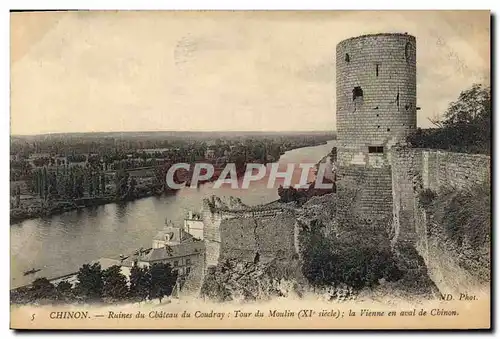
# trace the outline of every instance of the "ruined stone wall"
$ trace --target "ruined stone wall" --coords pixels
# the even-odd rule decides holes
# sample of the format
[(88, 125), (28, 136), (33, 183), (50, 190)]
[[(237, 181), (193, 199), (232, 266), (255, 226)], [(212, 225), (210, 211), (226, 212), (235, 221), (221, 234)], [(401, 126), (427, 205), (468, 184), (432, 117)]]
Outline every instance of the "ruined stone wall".
[(337, 174), (337, 194), (341, 195), (344, 189), (355, 188), (359, 190), (355, 201), (353, 201), (356, 207), (354, 210), (362, 217), (366, 219), (379, 220), (390, 218), (392, 211), (391, 171), (389, 167), (375, 168), (363, 166), (356, 166), (352, 165), (347, 167), (339, 167)]
[(422, 150), (422, 173), (423, 187), (432, 189), (437, 191), (442, 187), (450, 187), (462, 189), (469, 187), (475, 184), (479, 184), (490, 178), (491, 168), (490, 157), (485, 155), (449, 152), (437, 150)]
[[(393, 148), (390, 153), (392, 176), (393, 216), (393, 233), (396, 240), (411, 240), (416, 238), (417, 242), (422, 239), (425, 232), (422, 222), (426, 217), (419, 215), (418, 198), (419, 192), (424, 189), (430, 189), (436, 193), (445, 188), (464, 189), (481, 183), (490, 179), (491, 168), (489, 156), (472, 154), (450, 152), (438, 150), (414, 149), (399, 146)], [(415, 238), (415, 232), (419, 235)]]
[[(416, 89), (416, 39), (412, 35), (387, 33), (367, 35), (348, 39), (338, 43), (336, 50), (336, 101), (338, 152), (338, 162), (340, 166), (361, 165), (380, 167), (388, 162), (388, 151), (391, 146), (405, 139), (416, 127), (417, 94)], [(383, 153), (369, 153), (369, 147), (384, 147)]]
[(445, 188), (465, 189), (474, 185), (490, 180), (490, 157), (483, 155), (478, 155), (448, 152), (436, 150), (412, 149), (401, 147), (391, 149), (393, 209), (393, 227), (392, 232), (393, 242), (409, 241), (413, 244), (426, 263), (429, 275), (442, 293), (458, 293), (462, 291), (471, 291), (480, 288), (473, 276), (459, 265), (456, 256), (447, 251), (443, 243), (443, 239), (439, 239), (429, 233), (428, 226), (432, 221), (429, 216), (419, 204), (418, 194), (426, 188), (438, 192)]
[(419, 150), (401, 147), (401, 148), (392, 148), (391, 153), (392, 190), (393, 210), (393, 225), (391, 235), (394, 241), (414, 241), (416, 236), (416, 214), (418, 211), (418, 204), (417, 193), (421, 190), (422, 156), (422, 152)]
[(266, 262), (275, 258), (290, 258), (296, 253), (295, 246), (295, 217), (292, 212), (288, 211), (271, 216), (261, 217), (240, 217), (229, 219), (222, 221), (220, 228), (221, 237), (220, 260), (235, 259), (246, 261), (253, 261), (258, 253), (259, 261)]
[[(233, 206), (229, 206), (220, 201), (215, 198), (204, 199), (201, 213), (204, 226), (203, 234), (206, 245), (206, 267), (217, 265), (221, 251), (222, 234), (221, 226), (224, 221), (235, 219), (239, 222), (246, 223), (252, 220), (256, 220), (262, 218), (272, 218), (285, 211), (281, 208), (261, 206), (254, 207), (246, 206), (237, 206), (237, 209), (232, 209)], [(233, 236), (227, 231), (225, 241), (230, 243), (239, 237)], [(234, 232), (237, 233), (239, 228), (235, 228)]]

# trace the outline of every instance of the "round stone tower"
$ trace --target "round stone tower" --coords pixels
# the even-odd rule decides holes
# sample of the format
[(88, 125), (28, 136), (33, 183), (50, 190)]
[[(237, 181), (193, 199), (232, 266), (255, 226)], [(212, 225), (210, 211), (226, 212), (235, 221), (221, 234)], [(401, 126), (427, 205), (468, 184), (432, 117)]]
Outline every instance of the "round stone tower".
[(344, 40), (336, 46), (336, 89), (338, 154), (337, 159), (339, 166), (362, 165), (370, 167), (383, 167), (388, 165), (389, 147), (404, 140), (408, 134), (416, 129), (416, 39), (412, 35), (395, 33), (380, 33), (360, 36)]

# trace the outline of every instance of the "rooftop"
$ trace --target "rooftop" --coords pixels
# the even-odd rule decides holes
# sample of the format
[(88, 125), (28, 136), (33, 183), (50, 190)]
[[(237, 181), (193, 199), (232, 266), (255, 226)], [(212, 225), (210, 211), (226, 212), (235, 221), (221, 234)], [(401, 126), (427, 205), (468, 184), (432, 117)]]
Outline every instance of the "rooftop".
[(171, 259), (184, 256), (202, 253), (205, 249), (205, 245), (204, 242), (196, 239), (191, 239), (181, 243), (181, 244), (152, 249), (146, 254), (139, 258), (140, 261), (149, 262), (157, 261), (165, 259)]

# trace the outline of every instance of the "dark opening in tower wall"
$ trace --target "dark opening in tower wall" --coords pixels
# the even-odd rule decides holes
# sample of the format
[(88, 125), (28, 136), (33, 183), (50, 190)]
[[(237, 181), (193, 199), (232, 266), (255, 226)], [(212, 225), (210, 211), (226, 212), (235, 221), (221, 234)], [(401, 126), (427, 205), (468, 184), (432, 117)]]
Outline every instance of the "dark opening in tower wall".
[(350, 61), (350, 58), (348, 53), (346, 53), (345, 56), (345, 61), (348, 62)]
[(357, 99), (355, 98), (362, 97), (363, 97), (363, 91), (361, 87), (357, 86), (355, 88), (354, 86), (353, 93), (353, 101)]
[(368, 148), (368, 152), (371, 153), (384, 153), (384, 147), (382, 146), (369, 146)]

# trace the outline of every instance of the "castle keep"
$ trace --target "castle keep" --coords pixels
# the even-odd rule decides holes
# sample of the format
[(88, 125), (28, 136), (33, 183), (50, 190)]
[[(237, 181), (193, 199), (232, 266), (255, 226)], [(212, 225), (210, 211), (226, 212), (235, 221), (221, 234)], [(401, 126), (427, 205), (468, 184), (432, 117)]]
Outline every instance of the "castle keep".
[(340, 42), (336, 49), (336, 64), (337, 146), (338, 188), (340, 194), (343, 186), (352, 180), (361, 186), (357, 208), (360, 214), (369, 219), (381, 219), (390, 216), (392, 207), (390, 156), (389, 149), (394, 145), (405, 140), (406, 136), (416, 129), (416, 38), (410, 35), (382, 33), (351, 38)]
[(382, 167), (387, 165), (388, 149), (399, 141), (403, 141), (408, 134), (416, 129), (416, 38), (406, 34), (373, 34), (348, 39), (338, 43), (336, 51), (336, 84), (338, 151), (338, 166), (362, 165), (372, 167)]

